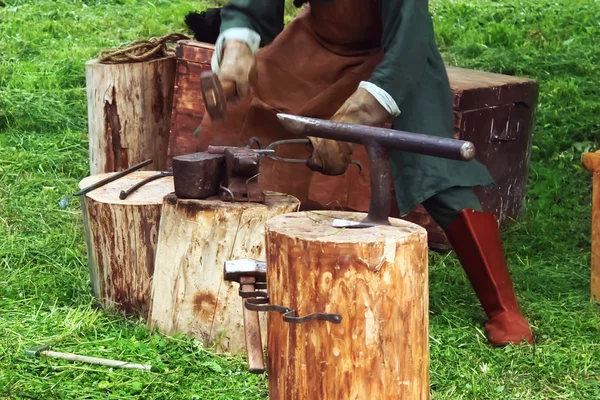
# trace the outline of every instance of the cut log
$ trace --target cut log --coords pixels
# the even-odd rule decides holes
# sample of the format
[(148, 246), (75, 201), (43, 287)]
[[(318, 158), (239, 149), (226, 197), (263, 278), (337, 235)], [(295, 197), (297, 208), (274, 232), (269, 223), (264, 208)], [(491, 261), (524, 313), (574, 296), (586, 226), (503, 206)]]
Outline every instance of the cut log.
[[(102, 307), (115, 310), (125, 315), (147, 318), (150, 302), (155, 253), (162, 207), (163, 197), (173, 191), (173, 178), (169, 176), (152, 181), (141, 187), (123, 200), (119, 199), (120, 191), (128, 189), (148, 177), (155, 175), (157, 171), (137, 171), (97, 189), (81, 197), (81, 201), (91, 283), (94, 295)], [(107, 173), (87, 177), (80, 182), (79, 186), (83, 188), (115, 173)]]
[(582, 164), (586, 170), (593, 172), (592, 197), (592, 221), (591, 244), (591, 271), (590, 292), (592, 301), (600, 302), (600, 151), (582, 153)]
[(360, 221), (366, 214), (333, 211), (325, 213), (304, 212), (274, 217), (266, 223), (267, 265), (267, 282), (270, 304), (283, 306), (295, 311), (297, 316), (303, 317), (313, 313), (339, 314), (342, 318), (340, 324), (319, 319), (301, 323), (287, 322), (276, 311), (268, 314), (268, 363), (270, 400), (299, 399), (341, 400), (346, 399), (429, 399), (428, 280), (427, 231), (418, 225), (398, 219), (391, 219), (393, 225), (362, 229), (338, 229), (331, 227), (332, 219), (339, 218)]
[(171, 57), (136, 63), (104, 64), (95, 59), (86, 62), (86, 75), (88, 120), (90, 175), (120, 171), (147, 159), (151, 159), (155, 162), (144, 170), (166, 170), (171, 116), (171, 111), (174, 86), (176, 59)]
[[(243, 202), (231, 203), (212, 198), (204, 200), (181, 199), (171, 194), (164, 199), (157, 249), (151, 311), (148, 323), (150, 329), (155, 329), (168, 335), (183, 334), (194, 337), (205, 346), (213, 347), (215, 351), (237, 354), (245, 351), (242, 300), (239, 295), (239, 284), (224, 280), (224, 262), (230, 260), (246, 258), (265, 260), (264, 223), (273, 216), (298, 211), (300, 201), (290, 196), (268, 193), (265, 204)], [(266, 320), (262, 314), (261, 333), (266, 334)]]

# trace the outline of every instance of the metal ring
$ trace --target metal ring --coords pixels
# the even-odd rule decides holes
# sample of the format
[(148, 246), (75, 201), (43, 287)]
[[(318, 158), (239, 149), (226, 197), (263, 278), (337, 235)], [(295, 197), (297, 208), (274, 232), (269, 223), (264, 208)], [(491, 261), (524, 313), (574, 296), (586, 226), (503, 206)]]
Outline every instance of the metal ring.
[(226, 192), (230, 195), (232, 201), (235, 202), (235, 197), (233, 193), (230, 189), (226, 188), (227, 187), (220, 186), (220, 189)]

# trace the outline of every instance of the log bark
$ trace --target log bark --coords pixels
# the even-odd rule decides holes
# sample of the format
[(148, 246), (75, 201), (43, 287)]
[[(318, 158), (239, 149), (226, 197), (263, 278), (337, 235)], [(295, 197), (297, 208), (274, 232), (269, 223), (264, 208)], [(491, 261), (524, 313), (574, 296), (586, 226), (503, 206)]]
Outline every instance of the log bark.
[[(81, 197), (81, 201), (91, 283), (94, 296), (104, 308), (113, 309), (125, 315), (146, 318), (150, 307), (151, 286), (154, 270), (154, 261), (160, 221), (163, 197), (173, 191), (173, 177), (166, 177), (150, 182), (131, 194), (124, 200), (119, 199), (120, 192), (129, 188), (148, 177), (154, 175), (157, 171), (137, 171), (97, 189)], [(81, 189), (115, 173), (88, 176), (80, 182)]]
[(268, 363), (270, 400), (318, 399), (323, 400), (362, 399), (429, 399), (428, 290), (428, 267), (427, 234), (424, 228), (403, 220), (391, 219), (393, 225), (372, 228), (339, 230), (330, 226), (334, 218), (359, 220), (365, 217), (363, 213), (333, 212), (322, 213), (306, 212), (272, 218), (266, 224), (268, 304), (284, 306), (296, 311), (296, 315), (302, 317), (315, 312), (338, 314), (342, 316), (341, 324), (315, 320), (299, 324), (286, 322), (280, 314), (271, 311), (268, 320)]
[(582, 165), (589, 171), (593, 172), (592, 197), (592, 221), (591, 244), (591, 271), (590, 292), (592, 301), (600, 302), (600, 151), (582, 153)]
[(150, 158), (155, 162), (144, 170), (166, 170), (176, 62), (176, 58), (163, 58), (139, 63), (103, 64), (94, 59), (86, 62), (86, 80), (87, 92), (90, 175), (119, 171)]
[[(265, 260), (264, 231), (264, 222), (275, 215), (298, 211), (299, 201), (290, 196), (267, 193), (266, 204), (242, 202), (233, 203), (223, 202), (215, 198), (203, 200), (181, 199), (173, 195), (166, 196), (163, 206), (156, 258), (151, 311), (148, 324), (150, 329), (156, 329), (168, 335), (183, 334), (194, 337), (207, 347), (213, 347), (215, 351), (235, 354), (245, 352), (242, 300), (238, 292), (240, 284), (224, 281), (223, 270), (225, 261), (246, 258)], [(263, 314), (261, 321), (261, 334), (266, 335), (266, 321)]]

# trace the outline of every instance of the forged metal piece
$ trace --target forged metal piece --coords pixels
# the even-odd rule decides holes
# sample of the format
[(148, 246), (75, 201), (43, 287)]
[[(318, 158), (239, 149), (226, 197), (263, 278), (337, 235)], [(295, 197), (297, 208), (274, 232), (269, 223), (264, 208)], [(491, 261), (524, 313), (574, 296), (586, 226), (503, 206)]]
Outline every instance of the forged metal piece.
[(283, 126), (290, 131), (300, 135), (360, 144), (366, 147), (370, 165), (370, 175), (371, 197), (368, 215), (360, 224), (351, 221), (335, 220), (333, 227), (362, 228), (367, 228), (378, 225), (390, 225), (389, 219), (391, 203), (391, 190), (388, 163), (388, 150), (398, 150), (462, 161), (471, 161), (475, 155), (475, 149), (473, 143), (466, 141), (376, 127), (352, 124), (348, 124), (327, 120), (297, 116), (288, 114), (278, 113), (278, 117)]

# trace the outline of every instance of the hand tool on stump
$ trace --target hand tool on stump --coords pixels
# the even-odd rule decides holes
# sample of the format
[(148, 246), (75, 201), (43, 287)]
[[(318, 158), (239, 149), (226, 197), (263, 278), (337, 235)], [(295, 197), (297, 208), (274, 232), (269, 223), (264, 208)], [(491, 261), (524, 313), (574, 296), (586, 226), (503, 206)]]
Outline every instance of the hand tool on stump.
[(261, 156), (265, 151), (258, 150), (246, 147), (211, 146), (208, 150), (217, 153), (225, 154), (225, 175), (220, 188), (220, 199), (223, 201), (246, 201), (251, 202), (264, 203), (265, 199), (265, 195), (258, 183), (259, 170), (260, 166)]
[(215, 121), (224, 120), (227, 115), (227, 102), (234, 100), (237, 96), (237, 91), (235, 82), (231, 81), (225, 81), (221, 82), (217, 75), (210, 71), (205, 71), (201, 73), (200, 78), (201, 90), (207, 112), (211, 119)]
[(148, 165), (154, 162), (150, 159), (143, 162), (133, 166), (127, 169), (117, 173), (90, 186), (82, 189), (74, 194), (64, 196), (59, 203), (59, 207), (63, 210), (67, 208), (69, 201), (71, 197), (84, 195), (96, 189), (116, 180)]
[(117, 368), (134, 369), (138, 369), (150, 371), (151, 367), (150, 365), (136, 364), (124, 361), (115, 360), (93, 357), (83, 356), (75, 354), (58, 352), (48, 350), (50, 345), (42, 345), (34, 348), (25, 350), (25, 355), (29, 357), (37, 357), (42, 355), (44, 356), (72, 361), (85, 362), (85, 363), (98, 364)]
[(277, 113), (278, 117), (283, 126), (290, 131), (300, 135), (361, 144), (365, 147), (368, 154), (370, 169), (371, 200), (367, 217), (359, 223), (351, 221), (339, 220), (334, 221), (333, 227), (363, 228), (390, 224), (389, 219), (391, 203), (391, 192), (389, 170), (386, 165), (389, 150), (398, 150), (462, 161), (471, 161), (475, 155), (475, 149), (473, 143), (466, 141), (376, 127), (353, 124), (347, 124), (334, 121)]
[(124, 200), (130, 195), (139, 189), (143, 186), (153, 181), (164, 177), (173, 176), (173, 173), (169, 171), (162, 171), (143, 180), (126, 190), (122, 190), (119, 196), (119, 199)]
[(265, 368), (264, 363), (263, 349), (258, 312), (246, 308), (246, 302), (248, 298), (265, 296), (265, 292), (255, 290), (258, 288), (266, 288), (266, 263), (248, 259), (241, 259), (239, 260), (226, 261), (224, 267), (224, 280), (232, 282), (238, 282), (240, 286), (239, 293), (242, 298), (242, 304), (246, 342), (248, 367), (250, 372), (259, 374), (264, 372)]

